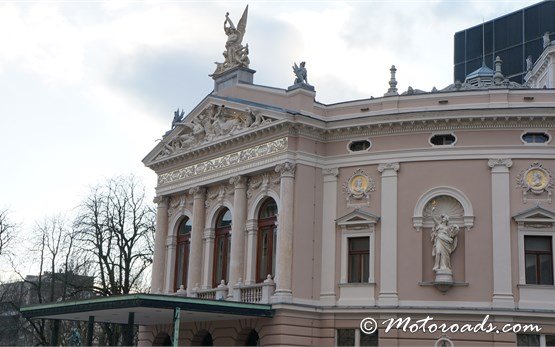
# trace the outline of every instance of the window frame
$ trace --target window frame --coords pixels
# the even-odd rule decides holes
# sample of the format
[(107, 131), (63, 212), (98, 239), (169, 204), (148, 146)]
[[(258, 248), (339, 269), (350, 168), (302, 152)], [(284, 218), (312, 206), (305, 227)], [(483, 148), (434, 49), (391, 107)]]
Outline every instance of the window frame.
[[(347, 245), (348, 251), (347, 258), (347, 283), (369, 283), (369, 281), (365, 281), (363, 280), (365, 276), (364, 269), (364, 256), (366, 255), (368, 258), (368, 277), (369, 279), (370, 253), (370, 243), (369, 236), (357, 236), (353, 237), (347, 237)], [(357, 276), (361, 279), (357, 281), (351, 278), (351, 267), (350, 269), (352, 255), (356, 257), (360, 268), (360, 272)], [(364, 239), (366, 242), (368, 247), (363, 250), (351, 250), (351, 242), (358, 239)]]
[[(360, 153), (369, 152), (372, 147), (373, 147), (373, 143), (370, 138), (354, 138), (356, 139), (351, 139), (347, 144), (346, 146), (348, 153), (353, 154)], [(351, 145), (356, 142), (364, 142), (362, 141), (366, 141), (369, 143), (369, 147), (365, 149), (354, 151), (351, 149)]]
[[(179, 223), (177, 228), (176, 235), (176, 240), (175, 257), (174, 264), (175, 262), (174, 277), (174, 288), (179, 289), (182, 284), (186, 289), (188, 285), (188, 270), (190, 254), (190, 247), (192, 228), (192, 220), (186, 215)], [(184, 245), (185, 249), (185, 253), (183, 256), (182, 281), (184, 283), (178, 283), (179, 257), (179, 253), (180, 245)], [(188, 234), (182, 235), (180, 233), (181, 225), (190, 221), (191, 223), (191, 229)]]
[[(554, 266), (553, 255), (554, 241), (552, 235), (524, 235), (524, 250), (525, 272), (526, 270), (526, 259), (527, 255), (534, 255), (535, 259), (536, 273), (536, 282), (541, 282), (541, 270), (540, 256), (547, 254), (551, 257), (551, 284), (537, 283), (530, 283), (525, 279), (526, 284), (531, 285), (554, 285), (555, 271)], [(550, 239), (551, 242), (548, 242), (549, 247), (549, 251), (527, 250), (526, 247), (526, 238), (531, 238), (533, 237)], [(525, 275), (526, 278), (526, 272)]]
[[(276, 254), (275, 250), (277, 245), (277, 218), (279, 211), (273, 216), (261, 219), (260, 217), (265, 208), (272, 202), (277, 206), (277, 202), (271, 197), (265, 199), (258, 212), (257, 227), (256, 256), (255, 283), (263, 283), (269, 273), (273, 278), (275, 274)], [(269, 233), (271, 237), (268, 237), (269, 244), (268, 245), (268, 257), (271, 261), (266, 264), (266, 273), (270, 268), (270, 272), (260, 276), (262, 237), (262, 231), (265, 231)]]
[[(231, 213), (231, 210), (225, 207), (218, 212), (215, 222), (214, 235), (213, 258), (212, 281), (213, 288), (216, 288), (220, 284), (222, 279), (228, 284), (229, 279), (229, 268), (231, 245), (231, 224), (233, 221), (227, 226), (219, 226), (220, 222), (228, 211)], [(222, 278), (218, 279), (217, 277), (217, 271), (219, 254), (218, 249), (218, 243), (220, 238), (224, 239), (223, 247), (222, 266)]]
[[(545, 130), (539, 129), (527, 129), (520, 134), (520, 139), (523, 144), (529, 146), (543, 146), (547, 145), (551, 142), (552, 138), (551, 134)], [(548, 138), (548, 140), (544, 142), (528, 142), (524, 140), (524, 136), (528, 134), (541, 134), (539, 133), (546, 135)]]
[[(428, 143), (433, 147), (440, 147), (444, 148), (445, 147), (454, 147), (458, 141), (458, 138), (454, 132), (433, 132), (428, 139)], [(437, 136), (447, 136), (450, 135), (454, 137), (454, 142), (450, 144), (445, 144), (437, 145), (433, 143), (432, 144), (432, 139)]]
[(524, 240), (526, 236), (547, 236), (551, 237), (552, 266), (554, 282), (555, 280), (555, 263), (553, 255), (553, 251), (555, 248), (555, 230), (551, 229), (543, 230), (535, 230), (527, 228), (519, 228), (518, 237), (519, 266), (519, 284), (529, 286), (544, 286), (555, 287), (555, 283), (552, 285), (546, 285), (530, 283), (526, 283), (526, 275), (525, 244)]

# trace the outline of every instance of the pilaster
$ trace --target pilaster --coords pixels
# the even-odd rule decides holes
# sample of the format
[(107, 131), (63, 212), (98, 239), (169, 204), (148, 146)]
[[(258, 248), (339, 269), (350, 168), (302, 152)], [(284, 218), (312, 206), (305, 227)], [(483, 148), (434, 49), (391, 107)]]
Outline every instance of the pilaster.
[(380, 291), (378, 301), (379, 306), (398, 306), (397, 279), (397, 193), (397, 184), (398, 178), (397, 174), (400, 167), (398, 163), (383, 163), (378, 166), (378, 171), (382, 173), (381, 180), (381, 217), (380, 272)]
[(491, 169), (492, 197), (492, 218), (493, 260), (493, 291), (492, 306), (500, 308), (514, 308), (514, 299), (512, 291), (511, 260), (510, 221), (511, 221), (510, 208), (510, 182), (509, 169), (512, 165), (511, 159), (507, 158), (496, 158), (488, 160), (488, 165)]
[(336, 299), (336, 295), (335, 291), (336, 285), (335, 271), (336, 245), (336, 230), (337, 192), (338, 176), (339, 172), (338, 168), (329, 168), (323, 170), (323, 201), (322, 236), (321, 273), (321, 287), (320, 300), (323, 305), (335, 305)]

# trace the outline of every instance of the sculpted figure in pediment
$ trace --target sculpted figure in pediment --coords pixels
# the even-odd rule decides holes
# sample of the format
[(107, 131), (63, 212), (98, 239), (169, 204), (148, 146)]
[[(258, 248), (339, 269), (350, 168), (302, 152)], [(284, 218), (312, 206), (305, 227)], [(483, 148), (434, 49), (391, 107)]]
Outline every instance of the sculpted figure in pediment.
[[(231, 136), (246, 130), (271, 123), (272, 119), (264, 116), (258, 111), (248, 108), (244, 111), (234, 110), (221, 105), (212, 104), (205, 109), (198, 115), (190, 120), (189, 122), (175, 121), (173, 126), (182, 129), (177, 136), (163, 140), (163, 148), (157, 158), (163, 157), (198, 146), (204, 143), (210, 142), (226, 136)], [(176, 111), (173, 116), (183, 118), (183, 112)]]

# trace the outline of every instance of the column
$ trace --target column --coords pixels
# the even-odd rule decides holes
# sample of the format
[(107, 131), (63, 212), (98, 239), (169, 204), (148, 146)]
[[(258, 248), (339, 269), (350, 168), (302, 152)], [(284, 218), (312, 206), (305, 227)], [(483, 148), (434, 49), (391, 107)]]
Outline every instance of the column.
[(165, 197), (159, 196), (154, 199), (154, 201), (157, 205), (156, 229), (155, 234), (155, 242), (153, 260), (151, 283), (151, 293), (157, 293), (161, 291), (164, 284), (164, 273), (165, 251), (165, 246), (168, 230), (168, 199)]
[(278, 212), (278, 226), (276, 254), (276, 290), (274, 296), (278, 302), (292, 302), (292, 261), (293, 255), (292, 251), (293, 245), (293, 233), (294, 189), (295, 164), (291, 162), (285, 162), (276, 166), (275, 171), (281, 174), (280, 183), (280, 204)]
[(212, 279), (213, 259), (215, 232), (214, 228), (205, 228), (203, 237), (204, 243), (204, 258), (202, 276), (202, 288), (207, 289), (212, 288)]
[(337, 168), (323, 169), (323, 201), (322, 228), (321, 280), (321, 288), (320, 299), (321, 303), (328, 305), (334, 305), (336, 298), (335, 290), (336, 284), (335, 268), (336, 248), (336, 222), (337, 182), (337, 178), (339, 171)]
[(256, 219), (252, 219), (247, 221), (246, 229), (247, 233), (247, 240), (246, 275), (245, 284), (254, 284), (256, 281), (256, 258), (257, 236), (257, 231), (258, 231)]
[(175, 286), (174, 281), (176, 261), (176, 251), (177, 235), (168, 235), (166, 242), (166, 258), (165, 293), (175, 293), (178, 288)]
[(380, 256), (380, 291), (378, 301), (379, 306), (398, 306), (397, 283), (397, 178), (397, 173), (399, 169), (399, 163), (383, 163), (378, 166), (378, 171), (382, 173), (381, 182), (381, 233)]
[(234, 187), (234, 192), (232, 218), (231, 241), (230, 268), (229, 285), (230, 289), (229, 292), (232, 293), (232, 289), (240, 279), (243, 280), (244, 266), (244, 258), (245, 254), (244, 250), (245, 240), (245, 230), (247, 214), (246, 177), (241, 176), (231, 177), (230, 182)]
[(491, 169), (492, 209), (493, 268), (493, 296), (492, 301), (494, 307), (509, 308), (514, 308), (514, 299), (512, 291), (511, 264), (510, 220), (511, 222), (510, 207), (510, 182), (509, 169), (512, 165), (511, 159), (507, 158), (497, 158), (488, 160), (488, 165)]
[(188, 264), (187, 293), (189, 297), (192, 290), (196, 285), (201, 283), (202, 250), (202, 242), (205, 226), (205, 197), (206, 189), (201, 187), (195, 187), (190, 189), (189, 193), (193, 196), (193, 206), (192, 227), (190, 243), (190, 247)]

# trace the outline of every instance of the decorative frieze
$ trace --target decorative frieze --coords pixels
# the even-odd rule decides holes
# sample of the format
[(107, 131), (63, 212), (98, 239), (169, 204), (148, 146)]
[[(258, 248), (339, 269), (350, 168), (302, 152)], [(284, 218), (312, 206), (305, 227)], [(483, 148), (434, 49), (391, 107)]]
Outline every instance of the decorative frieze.
[(158, 180), (159, 185), (167, 184), (175, 181), (193, 177), (229, 167), (241, 165), (251, 161), (257, 160), (278, 153), (287, 151), (287, 137), (279, 139), (256, 146), (232, 153), (199, 163), (175, 170), (159, 175)]
[(552, 201), (553, 176), (550, 170), (544, 168), (542, 164), (535, 162), (527, 168), (521, 171), (517, 177), (517, 188), (522, 188), (523, 201), (524, 203), (531, 202), (540, 203), (544, 202), (551, 203)]

